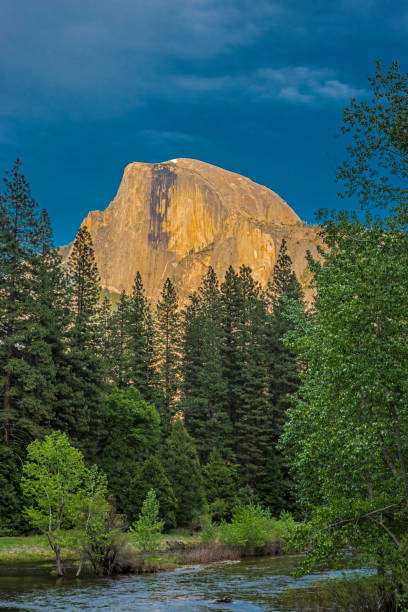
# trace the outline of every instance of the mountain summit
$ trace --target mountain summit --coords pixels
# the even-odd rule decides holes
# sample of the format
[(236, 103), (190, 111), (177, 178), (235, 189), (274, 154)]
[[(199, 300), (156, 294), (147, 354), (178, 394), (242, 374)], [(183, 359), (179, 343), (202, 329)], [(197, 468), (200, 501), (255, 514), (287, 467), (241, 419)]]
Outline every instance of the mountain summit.
[(252, 267), (254, 278), (264, 284), (268, 281), (273, 268), (282, 238), (286, 238), (296, 273), (300, 279), (306, 266), (305, 253), (307, 249), (315, 250), (315, 230), (305, 227), (294, 211), (276, 193), (240, 175), (197, 160), (189, 159), (174, 159), (163, 163), (131, 163), (126, 168), (116, 197), (104, 211), (91, 211), (83, 222), (91, 233), (102, 286), (114, 292), (130, 292), (136, 271), (140, 270), (148, 298), (157, 299), (164, 281), (168, 276), (174, 281), (182, 301), (198, 286), (209, 265), (213, 266), (221, 281), (229, 264), (237, 269), (243, 264)]

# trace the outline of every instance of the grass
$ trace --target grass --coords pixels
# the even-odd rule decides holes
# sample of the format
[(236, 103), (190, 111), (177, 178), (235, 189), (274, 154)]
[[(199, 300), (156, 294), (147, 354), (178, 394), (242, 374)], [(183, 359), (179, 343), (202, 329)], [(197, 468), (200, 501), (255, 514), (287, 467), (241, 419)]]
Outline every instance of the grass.
[[(219, 541), (217, 537), (213, 542), (203, 542), (200, 534), (191, 534), (187, 529), (174, 529), (167, 533), (163, 534), (159, 548), (150, 555), (141, 555), (134, 535), (129, 533), (129, 540), (128, 551), (135, 562), (135, 571), (142, 573), (154, 571), (172, 570), (185, 564), (205, 563), (215, 561), (229, 559), (237, 559), (245, 555), (245, 551), (236, 546), (232, 543)], [(6, 563), (12, 561), (55, 561), (55, 557), (44, 535), (31, 535), (29, 536), (12, 536), (0, 537), (0, 563)], [(63, 559), (77, 560), (79, 556), (77, 550), (72, 546), (66, 545), (63, 549)], [(252, 552), (256, 554), (277, 554), (277, 550), (267, 550), (263, 547)], [(270, 534), (275, 540), (279, 540), (280, 530), (278, 529), (276, 533)]]
[[(12, 536), (0, 537), (0, 562), (31, 560), (46, 561), (55, 559), (54, 554), (49, 545), (46, 537), (42, 535), (31, 535), (29, 536)], [(64, 557), (69, 558), (76, 557), (76, 552), (68, 548), (64, 550)]]
[[(10, 536), (0, 537), (0, 562), (32, 560), (35, 561), (54, 561), (55, 557), (53, 552), (49, 546), (46, 536), (42, 535), (32, 535), (28, 536)], [(170, 550), (187, 549), (196, 545), (200, 542), (200, 536), (196, 535), (192, 536), (187, 530), (177, 529), (163, 535), (159, 550), (162, 551)], [(78, 559), (78, 551), (68, 546), (63, 548), (63, 558)], [(139, 552), (134, 536), (129, 533), (129, 547), (131, 552), (136, 554)], [(154, 560), (160, 566), (168, 564), (172, 566), (176, 563), (180, 564), (179, 560), (176, 562), (176, 554), (171, 561), (170, 555), (165, 555), (170, 559), (163, 561)]]

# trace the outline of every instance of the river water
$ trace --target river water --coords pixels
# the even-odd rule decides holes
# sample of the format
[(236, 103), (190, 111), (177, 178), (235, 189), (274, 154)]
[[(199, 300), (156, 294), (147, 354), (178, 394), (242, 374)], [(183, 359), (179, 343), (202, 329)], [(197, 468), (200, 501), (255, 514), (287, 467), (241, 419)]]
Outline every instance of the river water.
[[(51, 566), (26, 563), (19, 563), (0, 567), (0, 612), (69, 611), (85, 610), (94, 611), (199, 612), (215, 611), (250, 612), (272, 611), (281, 612), (290, 610), (279, 604), (279, 593), (288, 588), (308, 588), (317, 580), (336, 575), (336, 572), (322, 572), (296, 579), (291, 574), (299, 562), (299, 558), (287, 556), (217, 563), (202, 566), (186, 567), (173, 571), (147, 575), (131, 575), (108, 578), (57, 579), (50, 574)], [(231, 603), (216, 603), (216, 600), (225, 596), (233, 598)]]

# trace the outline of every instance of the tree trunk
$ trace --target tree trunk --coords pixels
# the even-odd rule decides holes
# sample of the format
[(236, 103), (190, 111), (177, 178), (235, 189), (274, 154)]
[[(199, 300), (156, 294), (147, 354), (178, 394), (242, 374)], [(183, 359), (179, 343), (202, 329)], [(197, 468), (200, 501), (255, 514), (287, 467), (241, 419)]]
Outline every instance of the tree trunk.
[[(11, 385), (11, 377), (10, 372), (7, 371), (6, 376), (5, 388), (4, 392), (3, 401), (3, 407), (5, 415), (4, 424), (4, 431), (5, 435), (4, 440), (6, 448), (10, 445), (10, 423), (9, 419), (10, 409), (10, 396), (9, 396)], [(12, 350), (11, 346), (8, 346), (7, 351), (6, 361), (6, 365), (8, 364), (12, 356)]]
[(59, 546), (56, 546), (54, 550), (55, 550), (56, 560), (56, 564), (57, 572), (58, 576), (64, 576), (65, 574), (61, 559), (61, 554)]
[(83, 556), (81, 553), (80, 562), (77, 571), (75, 575), (77, 576), (75, 577), (79, 577), (82, 570), (83, 564)]

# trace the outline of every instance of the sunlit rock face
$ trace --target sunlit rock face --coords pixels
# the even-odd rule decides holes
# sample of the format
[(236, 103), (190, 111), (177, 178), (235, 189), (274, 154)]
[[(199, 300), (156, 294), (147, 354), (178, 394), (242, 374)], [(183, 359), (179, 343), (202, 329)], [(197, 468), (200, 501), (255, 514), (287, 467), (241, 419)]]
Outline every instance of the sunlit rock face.
[(156, 164), (132, 163), (127, 166), (116, 197), (104, 211), (92, 211), (83, 222), (91, 232), (102, 285), (112, 291), (130, 292), (136, 272), (140, 270), (148, 298), (156, 300), (167, 276), (174, 280), (182, 302), (198, 286), (209, 265), (213, 266), (221, 281), (229, 264), (237, 270), (242, 263), (252, 268), (254, 277), (264, 285), (270, 277), (282, 238), (286, 238), (296, 273), (300, 281), (305, 285), (305, 254), (308, 249), (315, 253), (315, 229), (304, 226), (296, 214), (276, 193), (242, 176), (194, 159), (178, 159)]

